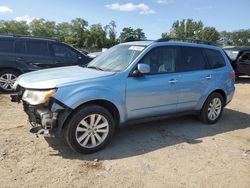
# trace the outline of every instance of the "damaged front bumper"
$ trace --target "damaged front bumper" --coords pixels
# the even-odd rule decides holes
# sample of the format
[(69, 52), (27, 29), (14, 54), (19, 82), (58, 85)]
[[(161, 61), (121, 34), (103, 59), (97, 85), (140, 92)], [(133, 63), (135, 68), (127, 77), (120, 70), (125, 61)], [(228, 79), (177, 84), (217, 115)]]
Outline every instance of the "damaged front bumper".
[(28, 120), (32, 126), (30, 132), (34, 133), (34, 134), (43, 136), (48, 137), (52, 137), (61, 136), (61, 133), (64, 123), (71, 112), (71, 109), (60, 102), (53, 98), (51, 98), (49, 102), (42, 104), (36, 105), (32, 105), (25, 101), (20, 100), (22, 99), (22, 92), (19, 92), (19, 93), (11, 95), (11, 101), (20, 103), (22, 101), (24, 110), (28, 116)]

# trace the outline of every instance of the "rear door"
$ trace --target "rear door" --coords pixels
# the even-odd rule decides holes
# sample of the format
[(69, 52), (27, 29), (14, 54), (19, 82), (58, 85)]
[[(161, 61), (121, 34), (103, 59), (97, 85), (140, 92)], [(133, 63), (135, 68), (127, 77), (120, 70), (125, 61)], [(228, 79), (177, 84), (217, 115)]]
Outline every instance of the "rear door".
[(36, 70), (46, 68), (50, 68), (55, 67), (54, 61), (49, 52), (48, 43), (46, 40), (30, 39), (26, 39), (26, 56), (18, 60), (19, 61), (25, 62), (29, 67), (30, 70)]
[(236, 70), (237, 73), (243, 74), (250, 75), (250, 51), (245, 51), (247, 52), (243, 52), (239, 59), (237, 63)]
[(202, 97), (202, 96), (206, 95), (214, 79), (213, 70), (210, 69), (209, 65), (206, 60), (204, 55), (202, 49), (195, 47), (182, 47), (182, 61), (176, 67), (177, 72), (179, 72), (178, 85), (177, 91), (178, 95), (178, 99), (177, 110), (178, 112), (190, 110), (196, 110), (197, 105)]

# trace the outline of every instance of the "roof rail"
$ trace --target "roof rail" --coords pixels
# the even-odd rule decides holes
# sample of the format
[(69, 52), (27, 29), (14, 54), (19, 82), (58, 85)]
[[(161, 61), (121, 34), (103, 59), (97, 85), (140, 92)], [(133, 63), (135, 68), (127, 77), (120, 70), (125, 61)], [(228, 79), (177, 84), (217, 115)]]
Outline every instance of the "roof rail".
[(58, 41), (58, 39), (54, 39), (45, 37), (41, 37), (28, 35), (13, 34), (0, 34), (0, 36), (11, 37), (22, 37), (26, 38), (41, 39), (50, 40), (54, 41)]
[(201, 40), (186, 38), (161, 38), (155, 41), (156, 42), (163, 42), (176, 41), (189, 42), (199, 44), (204, 44), (209, 45), (218, 46), (218, 45), (214, 43), (209, 41)]

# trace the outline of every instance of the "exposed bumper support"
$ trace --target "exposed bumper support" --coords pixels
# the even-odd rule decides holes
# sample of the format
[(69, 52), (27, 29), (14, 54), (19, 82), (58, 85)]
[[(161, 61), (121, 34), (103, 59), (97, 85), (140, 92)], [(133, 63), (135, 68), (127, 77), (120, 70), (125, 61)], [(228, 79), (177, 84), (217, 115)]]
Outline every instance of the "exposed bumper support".
[(44, 104), (36, 106), (31, 105), (26, 102), (23, 102), (24, 108), (24, 110), (28, 116), (29, 121), (33, 128), (29, 131), (31, 132), (41, 136), (50, 137), (60, 136), (61, 130), (65, 121), (67, 117), (70, 113), (70, 110), (57, 103), (54, 100), (53, 104), (49, 105), (50, 104)]

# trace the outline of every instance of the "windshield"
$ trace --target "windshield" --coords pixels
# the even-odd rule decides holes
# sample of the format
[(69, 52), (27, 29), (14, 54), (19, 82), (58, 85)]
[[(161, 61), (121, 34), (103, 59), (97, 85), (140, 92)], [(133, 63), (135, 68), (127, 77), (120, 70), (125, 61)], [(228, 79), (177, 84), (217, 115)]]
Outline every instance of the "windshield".
[(232, 50), (226, 49), (225, 50), (225, 51), (230, 58), (230, 59), (234, 61), (234, 59), (235, 61), (238, 55), (239, 51)]
[(118, 45), (111, 48), (90, 62), (87, 67), (90, 68), (94, 68), (100, 70), (106, 71), (117, 72), (125, 70), (136, 57), (142, 52), (145, 47), (146, 46), (128, 45)]

